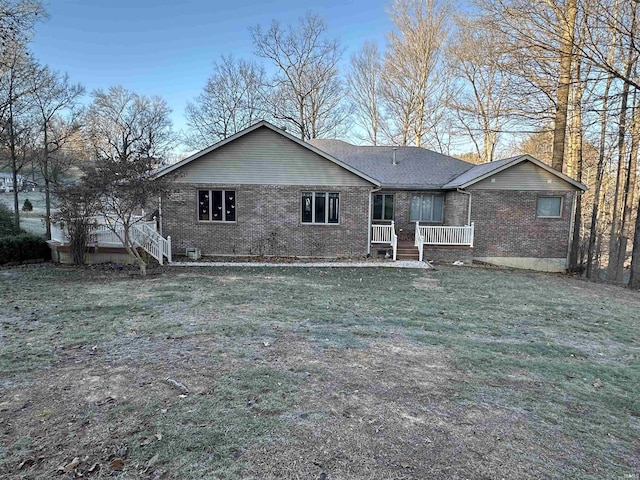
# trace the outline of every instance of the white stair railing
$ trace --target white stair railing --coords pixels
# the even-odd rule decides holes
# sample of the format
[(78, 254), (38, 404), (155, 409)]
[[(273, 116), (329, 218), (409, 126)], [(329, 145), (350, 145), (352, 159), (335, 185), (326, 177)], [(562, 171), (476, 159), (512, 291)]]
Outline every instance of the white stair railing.
[(391, 244), (393, 252), (393, 260), (396, 261), (397, 253), (397, 247), (398, 239), (397, 235), (395, 231), (394, 221), (391, 221), (391, 226), (390, 224), (391, 230)]
[(132, 224), (130, 232), (134, 244), (141, 247), (157, 260), (162, 266), (165, 256), (170, 264), (172, 262), (171, 253), (171, 237), (164, 238), (153, 228), (146, 223), (141, 223)]
[(420, 227), (419, 222), (416, 221), (415, 238), (415, 246), (417, 246), (419, 255), (419, 261), (423, 261), (424, 246), (425, 240), (424, 236), (422, 233), (421, 228), (423, 227)]

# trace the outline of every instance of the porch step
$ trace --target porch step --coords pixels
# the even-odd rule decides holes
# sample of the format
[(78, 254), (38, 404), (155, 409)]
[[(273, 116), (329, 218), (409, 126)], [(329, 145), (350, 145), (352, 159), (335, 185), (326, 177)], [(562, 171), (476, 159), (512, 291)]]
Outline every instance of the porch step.
[(419, 253), (418, 248), (414, 245), (400, 245), (399, 243), (397, 250), (397, 254), (396, 256), (397, 260), (419, 260)]

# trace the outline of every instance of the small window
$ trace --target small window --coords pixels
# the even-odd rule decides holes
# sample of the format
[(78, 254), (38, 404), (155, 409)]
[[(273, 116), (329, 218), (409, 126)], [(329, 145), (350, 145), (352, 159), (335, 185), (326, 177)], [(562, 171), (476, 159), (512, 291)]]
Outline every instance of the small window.
[(562, 215), (562, 197), (558, 196), (554, 197), (538, 197), (537, 202), (537, 218), (560, 218)]
[(302, 192), (301, 197), (301, 205), (302, 213), (301, 218), (303, 223), (315, 223), (319, 224), (326, 223), (331, 223), (335, 224), (339, 223), (339, 211), (340, 205), (338, 193), (318, 192)]
[(413, 195), (411, 203), (411, 207), (410, 220), (413, 222), (419, 221), (428, 222), (442, 222), (443, 218), (443, 213), (444, 197), (441, 195)]
[(393, 220), (394, 206), (394, 194), (375, 194), (373, 200), (373, 220)]
[(228, 222), (236, 222), (236, 194), (235, 190), (198, 190), (198, 221)]

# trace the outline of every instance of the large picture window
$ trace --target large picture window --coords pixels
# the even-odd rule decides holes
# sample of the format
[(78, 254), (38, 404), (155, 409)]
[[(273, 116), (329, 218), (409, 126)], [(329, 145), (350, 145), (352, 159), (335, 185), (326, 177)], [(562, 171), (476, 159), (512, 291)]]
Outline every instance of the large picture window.
[(542, 218), (561, 218), (562, 214), (562, 196), (549, 196), (547, 197), (538, 197), (537, 202), (537, 217)]
[(302, 216), (301, 218), (303, 223), (308, 223), (325, 224), (323, 223), (335, 224), (339, 223), (339, 209), (340, 205), (338, 193), (326, 192), (302, 192), (301, 198)]
[(411, 207), (410, 220), (413, 222), (419, 221), (426, 222), (443, 222), (443, 211), (444, 197), (441, 195), (413, 195), (411, 203)]
[(375, 194), (373, 200), (373, 220), (393, 220), (394, 206), (394, 194)]
[(236, 222), (236, 194), (235, 190), (198, 190), (198, 221), (228, 222)]

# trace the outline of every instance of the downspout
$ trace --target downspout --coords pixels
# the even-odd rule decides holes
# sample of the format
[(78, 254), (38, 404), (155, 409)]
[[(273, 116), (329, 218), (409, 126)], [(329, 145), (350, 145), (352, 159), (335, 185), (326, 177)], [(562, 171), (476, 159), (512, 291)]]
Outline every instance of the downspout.
[(159, 233), (162, 237), (163, 235), (163, 225), (162, 204), (162, 198), (160, 195), (158, 198), (159, 205), (158, 203), (158, 213), (159, 229)]
[(465, 190), (460, 189), (460, 187), (457, 187), (456, 191), (459, 193), (463, 194), (468, 195), (468, 201), (469, 199), (468, 206), (468, 211), (467, 226), (471, 226), (471, 202), (472, 196), (471, 192), (463, 191)]
[(378, 187), (373, 189), (369, 193), (368, 219), (367, 245), (367, 257), (369, 257), (371, 253), (371, 243), (372, 221), (372, 198), (373, 194), (383, 189), (382, 187)]

